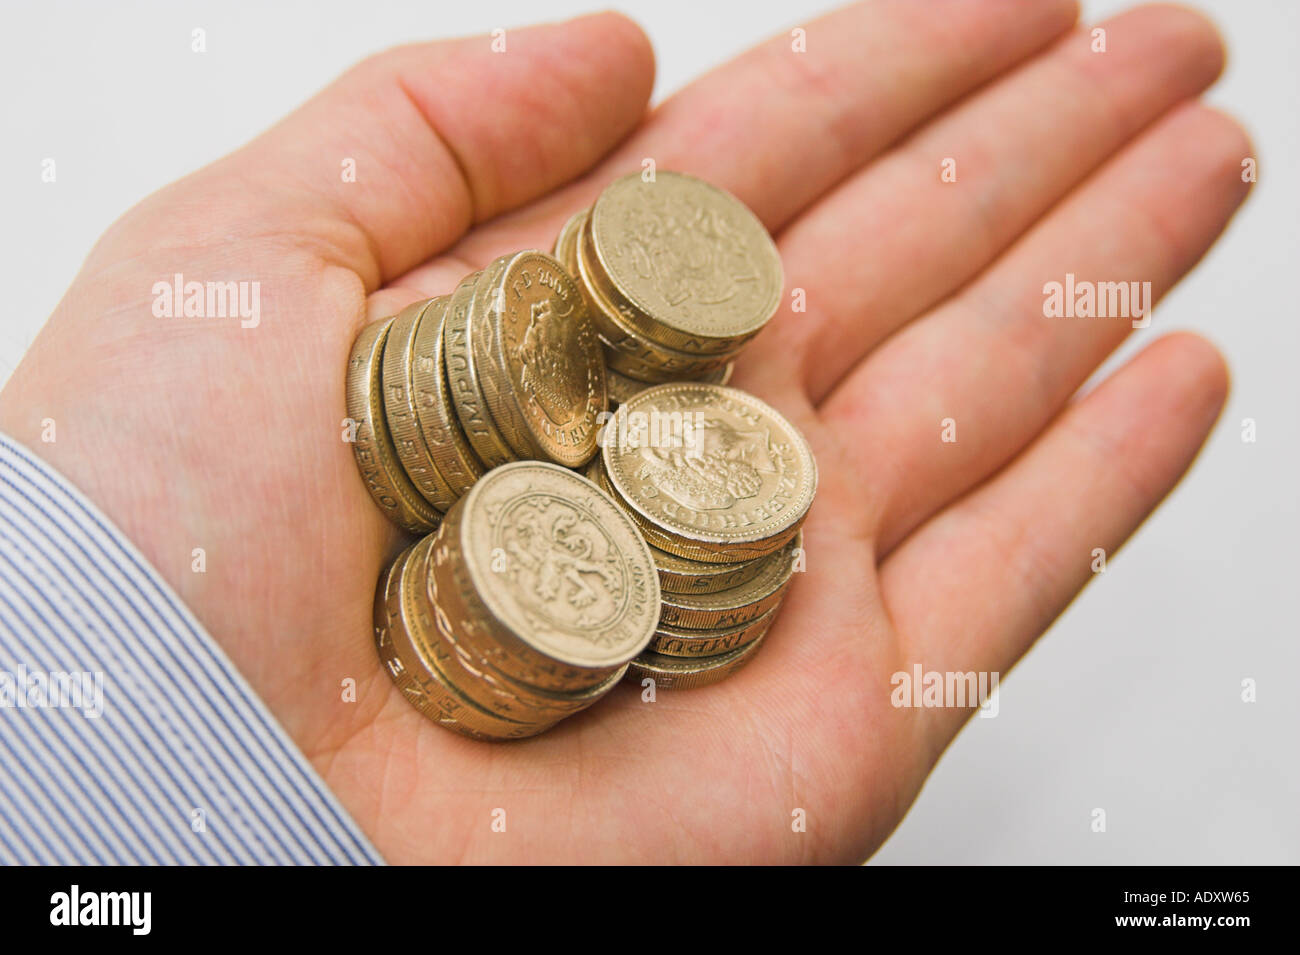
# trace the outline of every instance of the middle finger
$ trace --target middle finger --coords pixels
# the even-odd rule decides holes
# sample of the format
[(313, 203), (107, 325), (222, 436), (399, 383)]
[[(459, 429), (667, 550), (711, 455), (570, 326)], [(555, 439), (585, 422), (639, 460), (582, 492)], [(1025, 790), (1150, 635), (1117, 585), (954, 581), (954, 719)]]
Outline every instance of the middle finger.
[[(1222, 68), (1222, 49), (1212, 26), (1197, 14), (1171, 7), (1142, 7), (1100, 24), (1107, 37), (1107, 53), (1094, 52), (1091, 31), (1077, 28), (1050, 49), (933, 122), (889, 154), (849, 179), (791, 225), (779, 241), (789, 284), (805, 289), (807, 314), (784, 309), (753, 345), (741, 373), (779, 366), (794, 352), (796, 370), (814, 403), (819, 403), (858, 360), (889, 334), (960, 287), (1117, 148), (1176, 103), (1202, 91)], [(955, 159), (956, 181), (941, 180), (942, 161)]]
[[(884, 554), (932, 512), (993, 474), (1035, 437), (1110, 352), (1152, 320), (1149, 309), (1209, 248), (1247, 193), (1239, 165), (1252, 149), (1235, 121), (1199, 104), (1189, 103), (1176, 110), (1105, 165), (968, 287), (878, 348), (840, 384), (819, 409), (824, 422), (850, 437), (845, 446), (872, 485), (866, 495), (874, 510), (878, 554)], [(1050, 283), (1056, 283), (1060, 307), (1051, 307)]]

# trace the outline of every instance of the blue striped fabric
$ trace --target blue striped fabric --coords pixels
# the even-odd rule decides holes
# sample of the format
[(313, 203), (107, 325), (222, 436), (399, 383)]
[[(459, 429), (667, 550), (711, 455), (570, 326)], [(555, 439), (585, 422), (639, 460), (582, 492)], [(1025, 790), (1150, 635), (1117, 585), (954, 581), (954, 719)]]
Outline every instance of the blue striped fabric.
[(7, 864), (377, 864), (382, 859), (214, 641), (136, 549), (79, 492), (22, 446), (0, 434), (0, 862)]

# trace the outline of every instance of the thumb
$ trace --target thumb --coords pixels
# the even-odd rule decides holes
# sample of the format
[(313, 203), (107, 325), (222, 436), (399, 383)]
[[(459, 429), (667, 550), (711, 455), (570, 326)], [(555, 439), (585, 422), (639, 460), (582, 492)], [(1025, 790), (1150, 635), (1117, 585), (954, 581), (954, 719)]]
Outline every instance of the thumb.
[(563, 22), (392, 49), (361, 62), (288, 117), (237, 152), (149, 198), (110, 231), (87, 263), (93, 269), (100, 254), (120, 259), (152, 247), (165, 217), (167, 234), (184, 243), (281, 232), (361, 275), (369, 292), (453, 244), (473, 224), (520, 205), (580, 175), (625, 137), (643, 117), (653, 83), (654, 63), (649, 42), (637, 24), (619, 14), (602, 13)]

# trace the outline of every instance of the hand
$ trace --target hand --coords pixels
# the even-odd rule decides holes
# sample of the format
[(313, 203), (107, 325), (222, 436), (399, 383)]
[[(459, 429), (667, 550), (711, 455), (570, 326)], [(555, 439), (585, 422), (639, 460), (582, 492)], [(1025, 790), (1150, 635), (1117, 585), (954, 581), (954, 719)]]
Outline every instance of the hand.
[[(1127, 319), (1044, 318), (1045, 282), (1147, 280), (1158, 297), (1197, 262), (1246, 194), (1238, 169), (1252, 149), (1235, 122), (1193, 102), (1221, 69), (1220, 40), (1199, 16), (1171, 7), (1140, 8), (1106, 23), (1108, 52), (1094, 53), (1069, 1), (882, 0), (845, 9), (807, 25), (806, 53), (782, 34), (645, 113), (654, 64), (645, 36), (628, 20), (607, 14), (509, 33), (504, 54), (481, 38), (405, 47), (366, 61), (251, 145), (149, 198), (109, 230), (0, 397), (0, 427), (35, 449), (91, 496), (138, 545), (222, 645), (389, 861), (861, 861), (890, 834), (970, 710), (894, 708), (890, 676), (899, 670), (1007, 671), (1089, 579), (1093, 547), (1113, 553), (1179, 479), (1210, 430), (1228, 390), (1224, 362), (1210, 345), (1185, 333), (1161, 338), (1084, 398), (1074, 392), (1132, 329)], [(756, 662), (725, 683), (644, 702), (631, 685), (536, 740), (495, 746), (437, 729), (403, 701), (376, 660), (369, 617), (377, 577), (404, 542), (369, 500), (342, 434), (344, 369), (351, 342), (363, 324), (438, 293), (508, 249), (548, 247), (564, 218), (645, 159), (719, 183), (749, 204), (779, 239), (788, 286), (781, 312), (742, 357), (734, 382), (771, 402), (805, 430), (820, 463), (821, 487), (805, 529), (807, 564)], [(241, 329), (238, 319), (153, 317), (153, 285), (178, 273), (190, 280), (260, 282), (260, 325)], [(495, 808), (507, 809), (507, 834), (490, 831)], [(43, 418), (56, 419), (57, 441), (40, 442)], [(341, 701), (341, 680), (358, 682), (357, 702)], [(191, 572), (191, 552), (204, 548), (207, 573)], [(805, 290), (807, 311), (789, 308), (794, 287)], [(807, 832), (792, 832), (793, 810), (805, 809)], [(956, 182), (940, 181), (946, 157), (955, 159)], [(356, 182), (341, 177), (344, 159), (355, 159)]]

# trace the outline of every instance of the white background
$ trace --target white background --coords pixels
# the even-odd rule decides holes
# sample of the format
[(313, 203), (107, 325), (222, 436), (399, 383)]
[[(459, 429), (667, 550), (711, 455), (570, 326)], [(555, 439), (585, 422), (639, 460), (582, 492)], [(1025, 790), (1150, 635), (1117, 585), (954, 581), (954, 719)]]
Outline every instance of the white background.
[[(1228, 38), (1230, 65), (1209, 99), (1242, 117), (1257, 144), (1261, 183), (1221, 243), (1157, 311), (1157, 327), (1136, 336), (1123, 355), (1162, 326), (1195, 328), (1220, 343), (1234, 372), (1234, 392), (1222, 422), (1188, 480), (1002, 685), (999, 717), (973, 720), (944, 757), (923, 795), (875, 862), (1300, 863), (1300, 769), (1295, 732), (1300, 724), (1300, 614), (1297, 609), (1300, 376), (1293, 369), (1300, 347), (1295, 285), (1300, 259), (1298, 231), (1300, 16), (1291, 0), (1201, 0)], [(66, 288), (93, 241), (114, 218), (147, 193), (245, 142), (361, 56), (396, 43), (564, 17), (602, 5), (564, 0), (499, 3), (432, 2), (7, 3), (0, 43), (0, 208), (5, 307), (0, 314), (0, 383)], [(657, 99), (766, 35), (805, 22), (826, 3), (641, 0), (614, 4), (642, 22), (657, 48)], [(1084, 19), (1098, 19), (1126, 4), (1086, 1)], [(207, 29), (207, 54), (189, 50), (193, 27)], [(56, 158), (57, 184), (40, 183), (41, 161)], [(1242, 679), (1258, 681), (1258, 703), (1240, 702)], [(1089, 830), (1094, 807), (1107, 813), (1106, 834)], [(1257, 421), (1258, 442), (1242, 443), (1241, 421)]]

